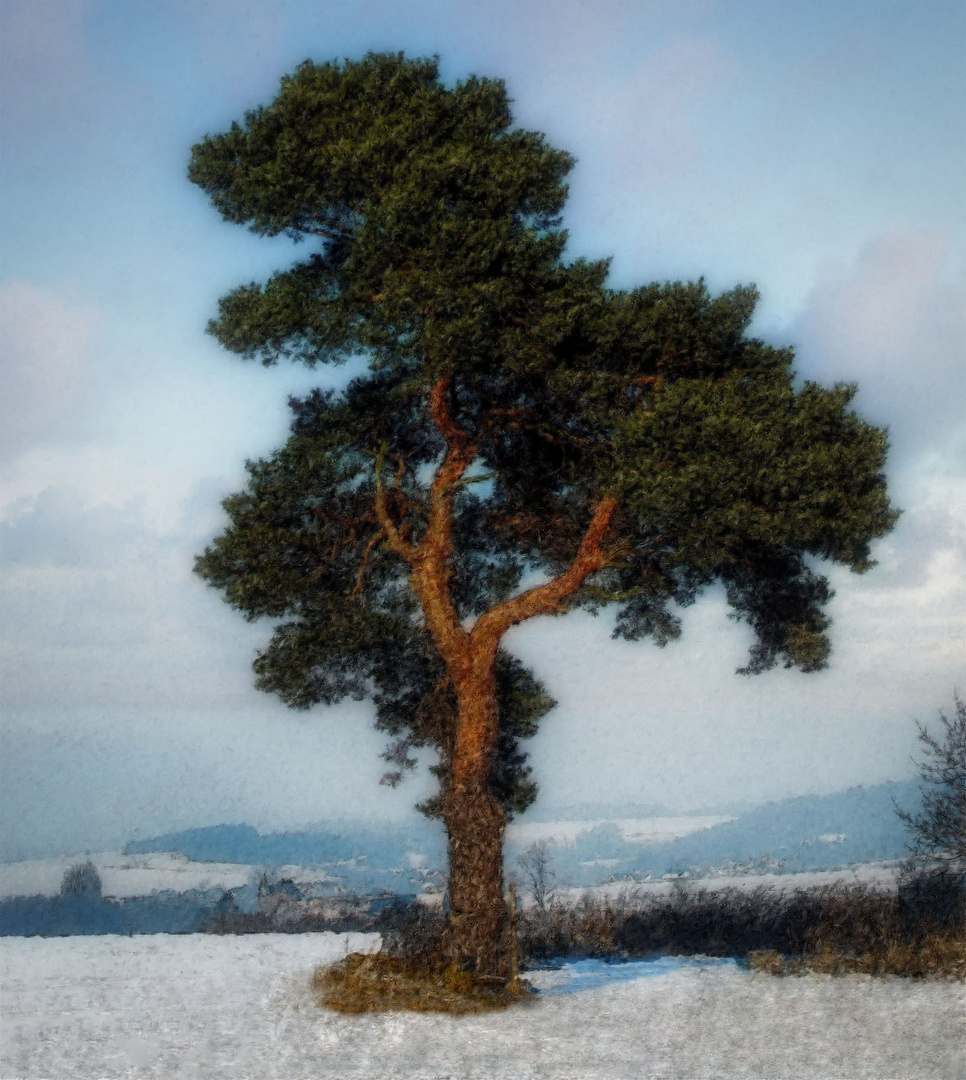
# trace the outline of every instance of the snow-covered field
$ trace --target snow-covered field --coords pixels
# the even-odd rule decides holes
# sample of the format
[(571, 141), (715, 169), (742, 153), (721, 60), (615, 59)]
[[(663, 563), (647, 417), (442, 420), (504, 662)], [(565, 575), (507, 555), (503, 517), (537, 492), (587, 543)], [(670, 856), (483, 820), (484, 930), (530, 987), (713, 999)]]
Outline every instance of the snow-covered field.
[(584, 963), (532, 976), (541, 993), (530, 1006), (468, 1018), (407, 1014), (349, 1017), (320, 1011), (307, 991), (313, 966), (353, 950), (378, 948), (376, 935), (307, 934), (238, 937), (182, 936), (1, 939), (3, 1010), (2, 1080), (140, 1077), (168, 1080), (306, 1080), (310, 1078), (452, 1080), (644, 1080), (649, 1077), (855, 1078), (935, 1080), (962, 1077), (966, 1038), (962, 984), (818, 977), (778, 979), (745, 971), (728, 962), (708, 964), (667, 960), (608, 969)]
[(872, 862), (857, 864), (840, 870), (812, 871), (793, 873), (767, 873), (717, 874), (713, 876), (682, 879), (666, 879), (639, 882), (617, 881), (587, 887), (554, 889), (548, 898), (568, 906), (585, 897), (619, 899), (668, 895), (676, 888), (715, 891), (733, 889), (748, 892), (762, 887), (778, 892), (788, 893), (801, 889), (808, 890), (839, 886), (857, 885), (886, 891), (895, 889), (899, 872), (898, 864), (891, 862)]
[[(135, 854), (108, 851), (80, 855), (76, 854), (44, 859), (0, 863), (0, 897), (55, 895), (59, 892), (64, 873), (71, 867), (90, 858), (102, 878), (104, 895), (117, 898), (148, 895), (154, 891), (218, 888), (233, 889), (257, 879), (263, 868), (239, 863), (196, 862), (174, 852)], [(577, 836), (603, 824), (615, 824), (626, 842), (640, 844), (655, 843), (683, 836), (731, 819), (719, 816), (681, 816), (634, 819), (513, 823), (507, 828), (507, 839), (522, 847), (541, 840), (551, 840), (565, 846), (573, 846)], [(275, 876), (291, 878), (301, 884), (335, 882), (323, 869), (297, 866), (272, 866)], [(422, 865), (426, 857), (415, 853), (409, 862), (411, 867)]]
[[(171, 890), (180, 893), (190, 889), (237, 888), (258, 879), (260, 868), (244, 864), (196, 862), (174, 852), (128, 855), (117, 852), (100, 852), (89, 856), (101, 875), (104, 895), (117, 898), (148, 895), (154, 891)], [(721, 889), (732, 887), (749, 890), (762, 885), (783, 890), (820, 887), (832, 884), (862, 884), (884, 888), (894, 888), (897, 871), (895, 863), (862, 863), (842, 870), (793, 873), (747, 873), (690, 879), (691, 887)], [(59, 892), (65, 871), (88, 857), (74, 856), (0, 864), (0, 898), (37, 895), (53, 896)], [(553, 894), (567, 903), (586, 894), (619, 896), (626, 893), (662, 894), (674, 887), (674, 881), (664, 880), (644, 883), (612, 882), (605, 885), (558, 890)], [(324, 869), (294, 866), (273, 867), (277, 876), (291, 878), (304, 886), (332, 881)], [(568, 835), (558, 827), (569, 823), (551, 823), (565, 842)], [(531, 827), (535, 830), (543, 827), (541, 822)]]
[(566, 846), (574, 846), (579, 835), (590, 831), (599, 826), (610, 825), (616, 826), (625, 842), (643, 845), (668, 841), (735, 819), (727, 816), (692, 816), (606, 819), (540, 822), (511, 822), (506, 829), (507, 840), (523, 847), (536, 842), (549, 841)]
[[(237, 888), (258, 879), (259, 868), (246, 864), (193, 861), (178, 853), (168, 852), (130, 855), (119, 852), (99, 852), (87, 856), (77, 855), (0, 864), (0, 897), (44, 895), (53, 896), (59, 892), (64, 874), (69, 868), (90, 859), (101, 876), (104, 895), (118, 898), (150, 895), (154, 891), (184, 892), (192, 889)], [(331, 880), (323, 870), (292, 866), (273, 867), (279, 877), (296, 877), (304, 884)]]

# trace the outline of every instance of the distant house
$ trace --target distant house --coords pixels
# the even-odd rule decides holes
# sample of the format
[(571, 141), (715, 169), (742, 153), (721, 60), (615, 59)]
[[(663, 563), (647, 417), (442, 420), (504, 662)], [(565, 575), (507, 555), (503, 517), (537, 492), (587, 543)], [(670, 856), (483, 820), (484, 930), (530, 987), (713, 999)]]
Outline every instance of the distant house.
[(289, 878), (269, 882), (268, 875), (262, 874), (258, 889), (257, 912), (274, 919), (280, 914), (281, 909), (300, 903), (303, 899), (302, 890)]

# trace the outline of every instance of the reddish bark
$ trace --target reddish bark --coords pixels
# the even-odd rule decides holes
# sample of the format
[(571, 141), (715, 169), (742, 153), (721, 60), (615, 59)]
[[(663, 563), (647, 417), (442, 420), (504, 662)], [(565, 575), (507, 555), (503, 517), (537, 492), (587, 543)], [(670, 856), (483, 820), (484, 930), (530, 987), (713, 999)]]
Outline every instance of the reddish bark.
[(608, 564), (604, 542), (617, 502), (605, 496), (597, 506), (572, 564), (554, 579), (488, 609), (468, 632), (460, 623), (452, 597), (452, 501), (462, 479), (477, 454), (478, 446), (454, 421), (449, 405), (450, 378), (441, 376), (430, 391), (430, 409), (448, 448), (430, 487), (426, 532), (417, 545), (410, 542), (399, 529), (387, 493), (378, 486), (375, 510), (388, 546), (411, 565), (410, 585), (420, 601), (427, 626), (445, 664), (457, 702), (447, 781), (442, 796), (443, 816), (449, 839), (449, 917), (446, 947), (453, 960), (470, 961), (478, 972), (507, 975), (506, 912), (503, 896), (503, 838), (506, 815), (490, 791), (490, 776), (499, 730), (496, 690), (496, 658), (500, 639), (511, 626), (537, 615), (558, 613), (591, 574)]

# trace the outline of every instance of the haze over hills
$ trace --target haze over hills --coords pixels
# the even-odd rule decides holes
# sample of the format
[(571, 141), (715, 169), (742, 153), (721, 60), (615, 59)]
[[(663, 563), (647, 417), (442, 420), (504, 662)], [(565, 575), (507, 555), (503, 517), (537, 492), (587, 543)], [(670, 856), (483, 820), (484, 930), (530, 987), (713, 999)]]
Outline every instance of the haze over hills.
[[(812, 795), (759, 805), (731, 818), (697, 816), (541, 821), (525, 816), (507, 831), (507, 868), (515, 874), (523, 849), (543, 840), (556, 885), (581, 887), (623, 878), (645, 879), (689, 872), (694, 876), (733, 871), (823, 871), (864, 862), (898, 860), (904, 856), (908, 833), (894, 811), (894, 803), (915, 812), (921, 800), (916, 781), (855, 788), (829, 795)], [(108, 889), (115, 895), (146, 895), (152, 891), (219, 883), (229, 889), (264, 872), (314, 882), (322, 891), (406, 895), (439, 888), (445, 863), (445, 837), (440, 823), (427, 821), (415, 825), (382, 827), (345, 823), (326, 829), (265, 835), (246, 824), (203, 827), (130, 842), (122, 853), (95, 857)], [(55, 894), (65, 868), (78, 860), (76, 855), (54, 859), (4, 864), (0, 868), (0, 895)]]
[[(522, 849), (536, 840), (545, 840), (560, 883), (584, 885), (619, 876), (654, 876), (694, 869), (719, 869), (733, 864), (767, 866), (791, 871), (822, 870), (857, 862), (898, 859), (905, 855), (906, 829), (895, 813), (894, 803), (914, 811), (921, 799), (915, 780), (855, 788), (829, 795), (812, 795), (763, 804), (729, 819), (720, 817), (634, 818), (533, 822), (527, 816), (507, 831), (507, 862), (513, 866)], [(409, 878), (411, 870), (443, 867), (446, 843), (440, 824), (429, 821), (412, 827), (342, 826), (338, 829), (264, 835), (247, 825), (222, 825), (197, 829), (129, 843), (126, 854), (174, 851), (196, 861), (275, 866), (330, 867), (340, 877), (352, 879), (356, 888), (370, 882), (385, 888), (387, 871)]]
[[(381, 904), (396, 896), (436, 902), (445, 887), (445, 842), (441, 824), (428, 821), (412, 826), (342, 825), (298, 833), (261, 834), (249, 825), (216, 825), (131, 842), (123, 853), (105, 852), (91, 856), (104, 888), (93, 897), (69, 896), (60, 888), (66, 870), (84, 857), (72, 856), (0, 865), (0, 934), (101, 933), (192, 933), (223, 911), (254, 913), (264, 881), (270, 889), (291, 887), (299, 897)], [(550, 888), (567, 890), (650, 881), (662, 888), (662, 878), (685, 876), (727, 882), (793, 882), (787, 875), (811, 872), (885, 872), (887, 868), (858, 864), (888, 863), (904, 856), (907, 836), (893, 803), (915, 812), (920, 798), (915, 781), (766, 803), (731, 818), (695, 816), (544, 821), (522, 820), (507, 831), (506, 870), (527, 890), (519, 858), (530, 844), (543, 842)]]
[(660, 852), (683, 866), (719, 866), (725, 861), (746, 862), (753, 859), (772, 858), (782, 862), (786, 870), (821, 870), (844, 864), (904, 857), (909, 833), (895, 811), (896, 805), (913, 812), (921, 805), (921, 795), (916, 780), (853, 788), (843, 792), (821, 796), (812, 795), (761, 805), (714, 827), (661, 845)]
[(603, 824), (577, 836), (574, 850), (558, 844), (550, 850), (558, 878), (575, 885), (590, 884), (609, 876), (657, 877), (689, 871), (702, 873), (739, 867), (791, 872), (827, 870), (857, 863), (900, 859), (906, 854), (907, 830), (895, 812), (895, 804), (915, 812), (922, 801), (916, 781), (855, 788), (829, 795), (814, 795), (763, 804), (733, 818), (661, 843), (632, 845), (616, 822)]
[(195, 861), (239, 863), (270, 866), (293, 865), (316, 867), (337, 863), (350, 864), (364, 862), (381, 867), (397, 867), (406, 865), (417, 857), (439, 864), (444, 857), (445, 843), (441, 825), (429, 821), (411, 826), (342, 825), (331, 829), (317, 829), (310, 832), (289, 832), (263, 835), (249, 825), (221, 825), (198, 828), (129, 843), (125, 848), (125, 854), (142, 854), (164, 851), (177, 852)]

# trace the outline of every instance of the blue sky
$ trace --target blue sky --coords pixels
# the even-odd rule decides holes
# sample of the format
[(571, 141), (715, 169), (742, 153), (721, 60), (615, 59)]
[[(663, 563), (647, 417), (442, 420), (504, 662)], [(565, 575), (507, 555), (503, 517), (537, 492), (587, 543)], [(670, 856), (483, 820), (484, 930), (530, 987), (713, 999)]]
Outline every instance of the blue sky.
[(664, 650), (609, 641), (607, 622), (576, 615), (516, 629), (511, 643), (561, 702), (531, 746), (545, 812), (577, 802), (626, 801), (683, 811), (909, 776), (914, 717), (930, 719), (964, 677), (964, 372), (966, 8), (943, 0), (552, 2), (379, 2), (2, 0), (0, 333), (2, 337), (3, 744), (5, 855), (94, 848), (189, 825), (246, 820), (264, 829), (290, 828), (348, 813), (380, 820), (408, 815), (426, 780), (379, 788), (381, 742), (364, 703), (298, 715), (253, 689), (249, 663), (268, 628), (247, 625), (189, 573), (192, 558), (220, 528), (219, 499), (242, 484), (244, 459), (269, 452), (285, 438), (287, 393), (339, 381), (344, 373), (243, 365), (202, 332), (221, 294), (292, 260), (289, 242), (258, 239), (222, 221), (184, 177), (191, 144), (273, 96), (279, 78), (301, 60), (359, 56), (368, 49), (439, 55), (447, 80), (475, 73), (507, 79), (518, 121), (578, 156), (565, 216), (572, 255), (612, 256), (615, 285), (704, 275), (715, 289), (754, 280), (763, 294), (755, 330), (776, 344), (795, 344), (803, 377), (859, 381), (858, 409), (891, 430), (890, 482), (904, 518), (876, 550), (880, 565), (862, 579), (834, 573), (832, 667), (816, 676), (778, 670), (753, 679), (735, 676), (748, 642), (715, 593), (686, 613), (684, 640)]

